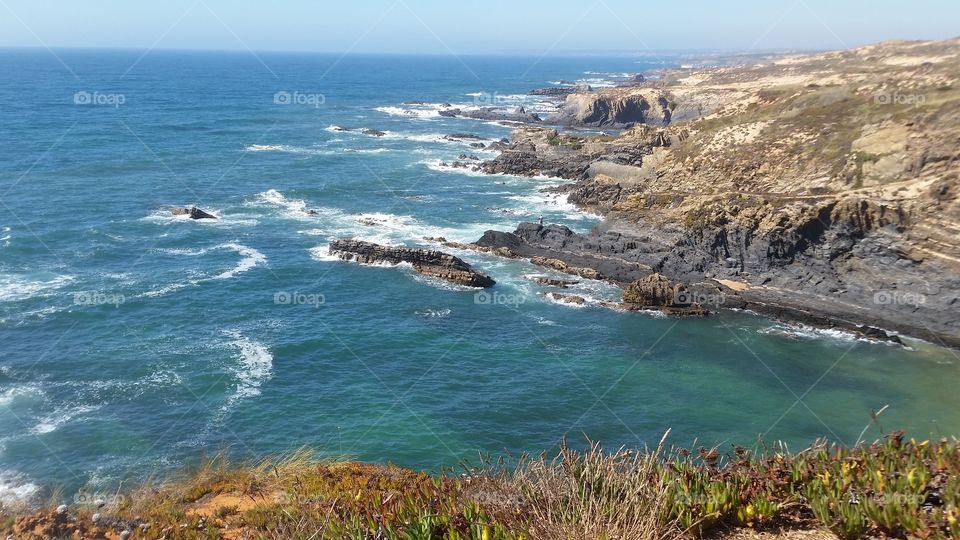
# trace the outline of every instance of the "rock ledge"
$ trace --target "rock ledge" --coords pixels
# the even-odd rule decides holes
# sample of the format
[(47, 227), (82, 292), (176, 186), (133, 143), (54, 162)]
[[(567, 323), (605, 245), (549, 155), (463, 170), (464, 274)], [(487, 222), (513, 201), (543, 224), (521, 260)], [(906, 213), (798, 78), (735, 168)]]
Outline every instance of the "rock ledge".
[(410, 263), (419, 274), (449, 281), (460, 285), (472, 287), (491, 287), (496, 283), (493, 279), (476, 271), (468, 264), (457, 257), (439, 251), (386, 246), (358, 240), (337, 240), (330, 243), (329, 253), (338, 255), (341, 260), (354, 261), (364, 264), (386, 263), (393, 264)]

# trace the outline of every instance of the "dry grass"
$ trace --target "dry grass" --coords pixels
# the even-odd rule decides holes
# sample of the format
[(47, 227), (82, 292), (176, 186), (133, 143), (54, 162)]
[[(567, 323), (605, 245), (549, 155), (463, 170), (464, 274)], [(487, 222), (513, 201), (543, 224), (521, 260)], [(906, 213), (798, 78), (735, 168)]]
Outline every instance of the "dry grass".
[(581, 452), (564, 447), (556, 456), (521, 457), (513, 466), (487, 460), (462, 474), (427, 474), (397, 467), (322, 461), (306, 449), (281, 458), (234, 466), (222, 455), (204, 461), (196, 470), (162, 483), (151, 481), (99, 506), (74, 504), (61, 513), (55, 509), (64, 497), (54, 493), (43, 508), (0, 509), (0, 534), (21, 538), (80, 538), (117, 539), (126, 530), (132, 538), (202, 539), (342, 539), (452, 540), (467, 539), (663, 540), (669, 538), (861, 538), (865, 537), (959, 539), (960, 446), (956, 440), (909, 442), (896, 433), (868, 446), (845, 448), (821, 442), (796, 454), (773, 449), (754, 456), (739, 447), (728, 457), (713, 449), (665, 449), (663, 440), (654, 450), (606, 452), (597, 444)]
[(542, 456), (536, 459), (522, 460), (512, 475), (502, 477), (503, 485), (520, 493), (531, 502), (528, 513), (531, 536), (538, 538), (563, 538), (578, 539), (617, 538), (643, 540), (660, 540), (676, 535), (678, 531), (671, 514), (666, 477), (658, 473), (663, 446), (662, 440), (657, 449), (651, 452), (637, 452), (621, 449), (610, 455), (598, 445), (593, 445), (582, 454), (564, 447), (556, 458), (548, 460)]

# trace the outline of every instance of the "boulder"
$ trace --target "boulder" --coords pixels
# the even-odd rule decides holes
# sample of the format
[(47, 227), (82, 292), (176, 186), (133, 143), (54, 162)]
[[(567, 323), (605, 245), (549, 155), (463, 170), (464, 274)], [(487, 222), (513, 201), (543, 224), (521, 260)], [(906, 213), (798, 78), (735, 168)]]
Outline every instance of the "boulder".
[(549, 293), (548, 296), (552, 299), (558, 302), (563, 303), (577, 305), (581, 305), (581, 306), (586, 304), (586, 299), (580, 296), (570, 295), (565, 295), (557, 293)]
[(700, 305), (692, 301), (693, 297), (687, 286), (681, 283), (674, 283), (664, 276), (657, 272), (630, 284), (624, 291), (623, 303), (625, 308), (631, 310), (660, 310), (670, 315), (681, 315), (704, 316), (709, 313)]
[(880, 341), (885, 341), (898, 344), (902, 344), (902, 340), (896, 334), (890, 334), (883, 330), (878, 328), (867, 326), (859, 326), (856, 331), (865, 338)]

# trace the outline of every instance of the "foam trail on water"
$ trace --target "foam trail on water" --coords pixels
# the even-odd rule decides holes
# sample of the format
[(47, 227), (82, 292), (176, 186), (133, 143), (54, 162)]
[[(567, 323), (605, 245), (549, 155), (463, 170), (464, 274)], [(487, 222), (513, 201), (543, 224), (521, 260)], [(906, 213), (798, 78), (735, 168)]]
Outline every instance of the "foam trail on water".
[(39, 296), (50, 296), (52, 292), (57, 290), (75, 280), (74, 276), (66, 275), (57, 276), (51, 279), (35, 279), (20, 275), (0, 274), (0, 302), (10, 302), (19, 301)]
[(163, 296), (191, 286), (196, 286), (214, 280), (220, 280), (233, 278), (256, 267), (267, 263), (267, 257), (257, 250), (238, 243), (227, 243), (208, 248), (192, 249), (168, 249), (158, 250), (164, 253), (195, 257), (199, 257), (216, 250), (233, 250), (242, 256), (241, 260), (232, 268), (213, 276), (195, 278), (166, 285), (143, 293), (136, 297), (143, 298), (153, 298)]
[(267, 262), (267, 258), (260, 252), (255, 249), (239, 244), (233, 243), (222, 245), (223, 248), (232, 249), (244, 257), (234, 268), (217, 275), (212, 279), (229, 279)]
[(40, 419), (38, 423), (29, 431), (35, 435), (50, 433), (73, 420), (77, 417), (99, 409), (97, 406), (79, 406), (75, 407), (62, 409), (55, 412)]

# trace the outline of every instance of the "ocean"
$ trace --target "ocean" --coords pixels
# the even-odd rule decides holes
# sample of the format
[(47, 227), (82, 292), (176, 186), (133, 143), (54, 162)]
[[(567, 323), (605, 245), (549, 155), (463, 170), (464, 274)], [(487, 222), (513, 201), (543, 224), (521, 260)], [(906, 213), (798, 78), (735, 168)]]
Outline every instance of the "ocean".
[[(607, 283), (585, 280), (565, 292), (586, 297), (587, 306), (559, 305), (528, 277), (555, 274), (528, 263), (443, 247), (498, 280), (488, 295), (424, 278), (405, 267), (360, 266), (328, 256), (326, 246), (334, 239), (353, 237), (388, 244), (438, 248), (424, 237), (470, 242), (491, 229), (512, 231), (519, 222), (540, 219), (586, 233), (600, 220), (539, 189), (562, 181), (476, 174), (443, 166), (462, 154), (493, 157), (470, 144), (510, 137), (510, 126), (438, 116), (439, 104), (523, 106), (528, 112), (549, 111), (549, 104), (525, 92), (564, 80), (613, 85), (619, 77), (673, 63), (673, 59), (384, 56), (166, 51), (0, 50), (0, 344), (0, 501), (30, 499), (53, 487), (109, 491), (182, 468), (223, 450), (240, 460), (311, 447), (322, 455), (437, 470), (486, 453), (508, 456), (597, 441), (608, 447), (655, 445), (669, 428), (671, 444), (721, 446), (784, 443), (797, 450), (822, 436), (847, 444), (896, 428), (920, 439), (960, 432), (960, 360), (955, 351), (912, 340), (907, 348), (778, 323), (749, 313), (728, 311), (700, 320), (620, 312), (597, 305), (622, 293)], [(169, 207), (194, 205), (220, 217), (213, 222), (172, 216)], [(478, 139), (447, 140), (452, 133), (475, 135)]]

